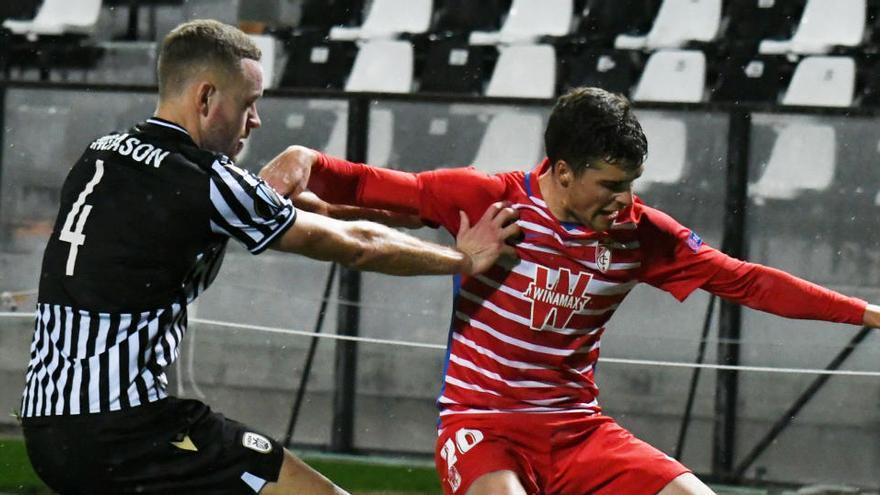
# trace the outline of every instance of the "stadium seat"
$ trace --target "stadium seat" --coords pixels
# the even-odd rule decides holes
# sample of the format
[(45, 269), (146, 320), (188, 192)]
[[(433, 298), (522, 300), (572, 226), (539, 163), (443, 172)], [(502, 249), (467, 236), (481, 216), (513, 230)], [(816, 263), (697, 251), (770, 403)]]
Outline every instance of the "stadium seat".
[(433, 12), (433, 0), (373, 0), (368, 13), (362, 25), (357, 27), (337, 26), (330, 29), (330, 38), (336, 40), (347, 40), (385, 38), (391, 38), (402, 33), (411, 33), (416, 34), (428, 32)]
[(345, 91), (364, 91), (398, 93), (407, 93), (411, 91), (413, 82), (413, 47), (409, 42), (394, 40), (372, 40), (363, 43), (358, 52), (350, 75), (345, 87)]
[(641, 49), (676, 48), (684, 46), (687, 42), (694, 41), (708, 42), (714, 39), (718, 34), (721, 21), (722, 7), (722, 0), (664, 0), (651, 29), (645, 36), (634, 36), (623, 34), (617, 37), (615, 41), (615, 47), (621, 49)]
[(880, 106), (880, 62), (876, 61), (867, 67), (862, 71), (861, 78), (863, 82), (861, 86), (862, 88), (862, 94), (859, 105), (866, 107), (876, 107)]
[(491, 78), (486, 89), (486, 96), (518, 97), (529, 98), (551, 98), (555, 95), (556, 85), (556, 57), (554, 47), (550, 45), (543, 44), (539, 45), (516, 45), (499, 47), (500, 54)]
[(394, 112), (394, 164), (402, 166), (404, 170), (419, 171), (441, 167), (460, 166), (468, 165), (478, 151), (486, 126), (480, 114), (458, 112), (455, 106), (429, 104), (420, 106), (416, 109)]
[(495, 52), (495, 47), (478, 46), (470, 45), (465, 42), (452, 39), (443, 39), (429, 42), (425, 58), (424, 69), (421, 75), (420, 91), (461, 93), (478, 94), (482, 93), (487, 64), (491, 58), (490, 51)]
[(502, 0), (438, 0), (439, 5), (432, 30), (434, 32), (469, 33), (476, 30), (489, 31), (497, 31), (501, 25), (501, 19), (508, 9)]
[(627, 34), (633, 36), (644, 35), (649, 31), (661, 4), (661, 0), (617, 0), (613, 2), (606, 0), (589, 0), (586, 5), (584, 17), (579, 24), (577, 33), (586, 39), (588, 45), (594, 48), (604, 47), (611, 48), (615, 39), (618, 34)]
[(485, 173), (490, 174), (519, 170), (529, 169), (536, 164), (542, 155), (543, 146), (542, 141), (544, 121), (540, 115), (526, 113), (504, 112), (495, 115), (488, 125), (476, 156), (473, 161), (474, 166)]
[(348, 26), (361, 24), (364, 0), (301, 0), (301, 13), (298, 29), (305, 31), (314, 31), (326, 33), (334, 26)]
[(803, 14), (803, 3), (795, 1), (740, 0), (733, 2), (729, 2), (727, 14), (727, 38), (738, 42), (747, 41), (757, 49), (760, 40), (772, 38), (782, 38), (791, 37), (797, 23)]
[(732, 57), (722, 63), (718, 70), (718, 82), (710, 97), (715, 101), (738, 102), (760, 102), (775, 103), (782, 89), (785, 76), (783, 68), (785, 63), (780, 57), (772, 56), (758, 56), (745, 58)]
[(185, 0), (103, 0), (103, 7), (107, 8), (112, 12), (121, 7), (127, 10), (128, 14), (128, 24), (126, 33), (118, 38), (121, 40), (128, 41), (136, 41), (141, 39), (140, 30), (142, 9), (146, 9), (148, 14), (148, 22), (147, 33), (144, 39), (149, 40), (155, 40), (158, 36), (157, 9), (161, 6), (172, 6), (181, 7), (185, 2)]
[(761, 42), (759, 50), (761, 54), (781, 54), (785, 53), (814, 54), (827, 53), (835, 46), (853, 47), (862, 43), (866, 28), (866, 0), (809, 0), (805, 7), (801, 20), (794, 35), (788, 40), (765, 40)]
[(758, 180), (749, 186), (749, 194), (756, 202), (760, 203), (767, 199), (793, 199), (801, 192), (809, 190), (816, 191), (824, 191), (831, 184), (834, 174), (836, 150), (836, 139), (835, 130), (831, 125), (815, 123), (791, 123), (779, 132), (763, 172)]
[(588, 86), (599, 87), (617, 93), (628, 95), (637, 78), (637, 52), (607, 49), (586, 49), (581, 52), (563, 57), (560, 63), (564, 76), (563, 86), (567, 88), (582, 86)]
[(571, 32), (574, 10), (573, 0), (514, 0), (507, 17), (500, 31), (493, 32), (475, 31), (470, 34), (470, 43), (477, 45), (487, 45), (503, 43), (532, 43), (544, 36), (564, 36)]
[(36, 15), (38, 6), (42, 3), (38, 0), (18, 0), (16, 1), (9, 1), (0, 3), (0, 22), (4, 21), (7, 19), (33, 19)]
[(320, 39), (311, 39), (307, 36), (296, 36), (287, 45), (288, 59), (280, 83), (280, 87), (292, 87), (341, 90), (350, 71), (357, 51), (356, 45), (352, 42), (332, 41)]
[(632, 96), (634, 101), (690, 102), (694, 103), (702, 101), (705, 88), (706, 68), (706, 62), (705, 55), (700, 51), (678, 50), (660, 50), (652, 54), (646, 64), (645, 68)]
[(59, 36), (69, 34), (89, 35), (93, 32), (97, 23), (102, 4), (101, 0), (45, 0), (33, 19), (28, 21), (14, 20), (9, 19), (3, 22), (3, 27), (9, 29), (13, 34), (25, 36), (32, 41), (41, 36)]
[(263, 70), (263, 89), (275, 87), (277, 51), (277, 41), (273, 36), (267, 35), (249, 35), (252, 41), (258, 46), (262, 53), (260, 63)]
[(376, 166), (387, 167), (390, 163), (392, 148), (393, 130), (395, 117), (391, 110), (386, 108), (375, 108), (370, 111), (369, 119), (368, 140), (368, 151), (367, 162)]
[(856, 72), (855, 62), (852, 58), (846, 57), (824, 56), (811, 56), (803, 58), (796, 68), (789, 85), (782, 100), (782, 105), (794, 105), (840, 107), (846, 107), (852, 105), (854, 97)]
[(685, 123), (677, 118), (652, 114), (639, 116), (639, 120), (648, 141), (649, 151), (644, 168), (644, 172), (638, 182), (647, 187), (653, 184), (678, 184), (684, 176), (687, 162), (687, 131)]

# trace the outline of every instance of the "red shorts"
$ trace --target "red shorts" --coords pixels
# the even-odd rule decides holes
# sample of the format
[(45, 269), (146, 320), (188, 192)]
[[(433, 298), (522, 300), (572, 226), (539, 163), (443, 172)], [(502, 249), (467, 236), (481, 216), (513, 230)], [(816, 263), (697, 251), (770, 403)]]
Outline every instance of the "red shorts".
[(515, 472), (529, 495), (547, 494), (568, 495), (655, 494), (679, 475), (689, 472), (683, 465), (645, 442), (639, 440), (609, 417), (600, 415), (586, 416), (571, 414), (519, 414), (458, 415), (444, 418), (435, 452), (435, 460), (445, 495), (464, 495), (472, 483), (481, 476), (495, 471), (508, 470)]

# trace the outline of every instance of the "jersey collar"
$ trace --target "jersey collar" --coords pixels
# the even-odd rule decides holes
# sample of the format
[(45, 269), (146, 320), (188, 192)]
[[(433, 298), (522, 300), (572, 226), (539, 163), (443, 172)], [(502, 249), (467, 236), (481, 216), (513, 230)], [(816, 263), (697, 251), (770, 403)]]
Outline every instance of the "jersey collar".
[[(553, 217), (553, 213), (548, 208), (541, 192), (538, 179), (550, 166), (549, 158), (544, 158), (535, 168), (525, 174), (524, 179), (524, 185), (530, 200), (542, 208)], [(579, 235), (593, 233), (594, 231), (590, 228), (574, 222), (567, 222), (556, 219), (557, 222), (562, 226), (564, 230), (570, 234)]]
[(146, 127), (153, 131), (158, 131), (168, 136), (189, 141), (195, 144), (190, 134), (185, 128), (174, 122), (154, 116), (147, 119), (144, 123)]

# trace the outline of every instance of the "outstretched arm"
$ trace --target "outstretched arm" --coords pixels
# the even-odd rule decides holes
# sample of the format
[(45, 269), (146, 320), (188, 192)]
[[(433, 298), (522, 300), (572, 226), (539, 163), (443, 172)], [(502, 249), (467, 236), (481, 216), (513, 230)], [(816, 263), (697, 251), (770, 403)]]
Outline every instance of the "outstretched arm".
[(345, 222), (300, 211), (295, 224), (272, 246), (276, 249), (301, 254), (318, 260), (335, 261), (352, 268), (395, 275), (464, 274), (470, 275), (482, 272), (489, 268), (502, 253), (509, 253), (513, 250), (505, 244), (505, 239), (519, 232), (516, 224), (510, 224), (517, 214), (499, 202), (489, 208), (477, 224), (471, 227), (468, 218), (462, 213), (462, 225), (456, 240), (457, 249), (442, 246), (421, 240), (378, 224), (364, 221)]
[(415, 216), (428, 225), (444, 227), (454, 234), (458, 229), (459, 211), (464, 210), (472, 217), (480, 216), (490, 204), (504, 197), (507, 186), (502, 178), (484, 174), (472, 168), (442, 169), (418, 173), (411, 173), (361, 164), (330, 156), (299, 146), (291, 146), (263, 168), (259, 175), (280, 193), (294, 196), (307, 187), (322, 200), (335, 205), (349, 205), (371, 209), (392, 211), (397, 214)]
[(326, 202), (310, 191), (306, 191), (301, 193), (293, 199), (294, 205), (299, 209), (341, 220), (366, 220), (379, 223), (391, 227), (399, 227), (411, 229), (416, 229), (424, 226), (423, 222), (417, 216), (385, 210), (345, 205), (333, 204)]
[(668, 291), (681, 301), (695, 289), (701, 288), (728, 300), (784, 317), (830, 321), (875, 327), (880, 327), (880, 308), (857, 298), (847, 296), (773, 268), (736, 259), (704, 244), (698, 236), (667, 215), (649, 207), (642, 207), (642, 217), (639, 230), (640, 241), (646, 252), (646, 262), (641, 276), (642, 280)]
[(707, 290), (726, 299), (740, 303), (752, 308), (791, 318), (823, 320), (876, 327), (880, 326), (880, 313), (877, 306), (870, 305), (859, 299), (847, 296), (776, 269), (757, 264), (742, 262), (718, 253), (719, 257), (727, 257), (716, 262), (721, 267), (702, 287)]

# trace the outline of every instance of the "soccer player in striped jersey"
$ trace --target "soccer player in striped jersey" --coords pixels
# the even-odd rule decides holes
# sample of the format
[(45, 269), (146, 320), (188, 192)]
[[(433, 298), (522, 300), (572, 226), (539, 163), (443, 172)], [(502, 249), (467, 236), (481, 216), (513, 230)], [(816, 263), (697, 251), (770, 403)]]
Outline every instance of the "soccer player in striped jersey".
[(505, 246), (504, 239), (517, 231), (512, 210), (498, 203), (472, 228), (466, 223), (457, 239), (458, 249), (434, 245), (370, 222), (344, 222), (301, 211), (254, 175), (235, 167), (233, 160), (251, 131), (261, 125), (255, 104), (263, 92), (259, 50), (243, 32), (215, 21), (195, 21), (179, 26), (164, 39), (158, 60), (159, 102), (154, 116), (124, 132), (109, 134), (92, 142), (70, 171), (62, 188), (59, 213), (43, 258), (35, 330), (21, 407), (22, 424), (28, 453), (37, 474), (53, 489), (64, 494), (336, 494), (345, 493), (267, 436), (212, 411), (199, 401), (169, 397), (164, 371), (175, 361), (186, 329), (187, 306), (216, 278), (228, 240), (232, 237), (256, 255), (269, 247), (362, 269), (395, 274), (475, 274), (490, 267)]
[(516, 247), (519, 260), (509, 263), (503, 258), (485, 274), (463, 277), (456, 293), (444, 382), (439, 400), (440, 426), (435, 458), (445, 493), (474, 495), (525, 494), (708, 494), (713, 492), (680, 463), (637, 438), (600, 411), (594, 374), (605, 324), (635, 284), (644, 282), (663, 289), (681, 301), (698, 288), (751, 307), (788, 317), (818, 319), (876, 327), (880, 321), (879, 307), (839, 294), (774, 269), (734, 259), (704, 244), (695, 233), (633, 195), (632, 184), (641, 175), (648, 142), (626, 99), (597, 88), (576, 88), (557, 100), (545, 132), (546, 159), (531, 171), (485, 175), (472, 168), (438, 170), (413, 174), (344, 161), (309, 150), (301, 150), (301, 159), (267, 165), (260, 175), (277, 188), (295, 194), (306, 185), (319, 197), (312, 206), (323, 213), (336, 214), (338, 204), (387, 209), (418, 217), (425, 224), (459, 231), (458, 209), (475, 218), (492, 202), (506, 200), (518, 211), (523, 237)]

